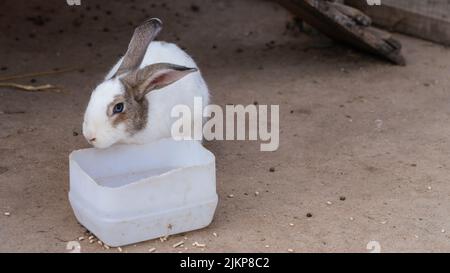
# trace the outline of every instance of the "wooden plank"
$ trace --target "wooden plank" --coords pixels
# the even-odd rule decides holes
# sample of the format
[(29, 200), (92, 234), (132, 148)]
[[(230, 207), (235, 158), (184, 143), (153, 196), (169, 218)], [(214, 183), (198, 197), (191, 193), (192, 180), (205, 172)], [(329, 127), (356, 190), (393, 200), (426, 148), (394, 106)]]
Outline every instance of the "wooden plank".
[(395, 64), (401, 65), (405, 65), (405, 60), (401, 53), (401, 44), (387, 33), (385, 33), (370, 27), (371, 22), (370, 18), (358, 10), (343, 5), (322, 0), (274, 0), (301, 18), (307, 23), (326, 35), (333, 39), (353, 46), (368, 52), (382, 57)]
[(345, 3), (357, 8), (370, 16), (375, 24), (389, 30), (403, 33), (428, 40), (448, 45), (450, 45), (450, 0), (382, 0), (382, 6), (368, 6), (365, 1), (357, 0), (345, 0)]

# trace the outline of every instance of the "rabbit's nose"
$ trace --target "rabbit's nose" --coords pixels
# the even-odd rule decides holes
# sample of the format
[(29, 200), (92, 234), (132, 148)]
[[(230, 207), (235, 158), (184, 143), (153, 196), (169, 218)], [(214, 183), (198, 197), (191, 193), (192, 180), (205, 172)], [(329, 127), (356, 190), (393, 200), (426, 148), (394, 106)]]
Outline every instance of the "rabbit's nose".
[(91, 144), (96, 141), (96, 137), (93, 134), (84, 132), (85, 139)]

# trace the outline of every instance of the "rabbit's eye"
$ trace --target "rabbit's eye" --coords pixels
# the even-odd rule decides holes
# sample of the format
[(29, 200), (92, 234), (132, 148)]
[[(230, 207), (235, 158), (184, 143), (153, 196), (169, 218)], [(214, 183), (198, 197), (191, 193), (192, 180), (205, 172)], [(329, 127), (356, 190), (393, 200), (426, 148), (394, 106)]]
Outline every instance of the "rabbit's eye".
[(114, 106), (113, 110), (113, 114), (119, 113), (123, 112), (124, 108), (124, 104), (122, 103), (118, 103)]

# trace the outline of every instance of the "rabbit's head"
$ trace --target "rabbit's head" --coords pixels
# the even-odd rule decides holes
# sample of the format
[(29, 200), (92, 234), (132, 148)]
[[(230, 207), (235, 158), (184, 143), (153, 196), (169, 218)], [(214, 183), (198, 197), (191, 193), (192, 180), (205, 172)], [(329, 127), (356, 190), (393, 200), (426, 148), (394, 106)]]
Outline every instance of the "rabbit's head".
[(146, 96), (150, 91), (162, 88), (180, 79), (189, 73), (197, 71), (197, 69), (166, 63), (158, 63), (139, 68), (148, 46), (161, 29), (161, 21), (157, 19), (150, 19), (137, 27), (132, 38), (127, 51), (117, 71), (111, 78), (106, 80), (96, 87), (92, 94), (84, 116), (83, 129), (83, 134), (89, 143), (98, 148), (105, 148), (117, 143), (125, 142), (135, 134), (145, 129), (147, 125), (148, 111), (148, 101)]

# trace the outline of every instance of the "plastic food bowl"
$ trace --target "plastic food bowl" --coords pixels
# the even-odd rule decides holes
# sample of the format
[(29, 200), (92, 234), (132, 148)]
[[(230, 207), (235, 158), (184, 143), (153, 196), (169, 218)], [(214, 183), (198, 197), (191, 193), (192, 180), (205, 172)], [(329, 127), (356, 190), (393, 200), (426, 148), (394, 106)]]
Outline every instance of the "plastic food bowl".
[(208, 226), (213, 218), (218, 200), (216, 191), (215, 170), (215, 156), (196, 141), (177, 141), (170, 139), (164, 139), (160, 141), (144, 145), (121, 145), (102, 150), (92, 148), (75, 151), (70, 154), (70, 184), (69, 199), (77, 220), (106, 244), (110, 246), (121, 246), (169, 235), (190, 231)]

